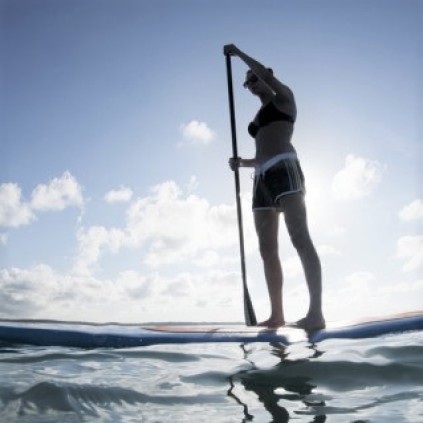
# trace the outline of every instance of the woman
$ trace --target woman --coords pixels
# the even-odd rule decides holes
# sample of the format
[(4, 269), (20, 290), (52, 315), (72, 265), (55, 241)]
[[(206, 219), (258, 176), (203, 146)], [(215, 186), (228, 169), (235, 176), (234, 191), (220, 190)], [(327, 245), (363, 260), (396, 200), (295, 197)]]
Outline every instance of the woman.
[(270, 299), (271, 309), (271, 317), (258, 325), (274, 328), (285, 324), (282, 300), (283, 275), (278, 250), (278, 238), (279, 216), (282, 211), (290, 238), (299, 255), (304, 271), (310, 297), (308, 314), (296, 324), (309, 331), (325, 328), (325, 322), (322, 312), (322, 301), (321, 264), (309, 233), (304, 196), (304, 177), (294, 148), (291, 142), (297, 111), (292, 91), (273, 76), (273, 72), (243, 52), (233, 44), (224, 46), (224, 53), (239, 57), (249, 68), (243, 86), (260, 99), (262, 106), (248, 128), (249, 133), (255, 140), (256, 154), (254, 159), (231, 158), (229, 162), (232, 171), (239, 167), (255, 167), (255, 174), (253, 196), (253, 208), (255, 225)]

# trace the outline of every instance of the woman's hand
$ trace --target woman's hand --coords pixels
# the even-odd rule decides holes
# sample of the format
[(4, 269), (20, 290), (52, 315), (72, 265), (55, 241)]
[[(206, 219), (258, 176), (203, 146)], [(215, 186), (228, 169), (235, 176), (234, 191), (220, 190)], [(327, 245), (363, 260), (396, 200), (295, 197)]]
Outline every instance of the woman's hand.
[(241, 167), (255, 167), (256, 165), (256, 160), (255, 158), (251, 159), (243, 159), (239, 157), (233, 158), (235, 157), (233, 157), (229, 159), (229, 164), (230, 168), (234, 171)]
[(239, 157), (231, 157), (229, 160), (229, 165), (232, 171), (236, 171), (240, 166), (241, 168), (241, 160), (243, 160)]
[(224, 53), (225, 55), (236, 56), (239, 54), (240, 50), (233, 44), (228, 44), (224, 46)]

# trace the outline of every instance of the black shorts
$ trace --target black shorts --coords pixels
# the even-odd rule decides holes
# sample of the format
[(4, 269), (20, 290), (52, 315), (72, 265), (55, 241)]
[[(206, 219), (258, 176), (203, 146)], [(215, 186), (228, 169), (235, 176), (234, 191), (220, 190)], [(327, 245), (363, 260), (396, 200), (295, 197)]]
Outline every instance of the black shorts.
[(287, 153), (276, 156), (261, 166), (256, 171), (254, 178), (253, 201), (253, 210), (268, 209), (280, 209), (280, 200), (283, 196), (295, 193), (305, 193), (305, 182), (303, 173), (298, 159), (295, 153)]

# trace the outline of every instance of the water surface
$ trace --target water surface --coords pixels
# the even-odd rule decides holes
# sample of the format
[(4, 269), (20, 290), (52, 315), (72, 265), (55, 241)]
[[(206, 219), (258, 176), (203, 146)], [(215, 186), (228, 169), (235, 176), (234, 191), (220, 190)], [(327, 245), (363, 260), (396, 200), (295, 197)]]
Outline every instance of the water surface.
[(229, 422), (282, 423), (289, 422), (368, 423), (372, 422), (417, 423), (423, 422), (423, 332), (411, 332), (361, 340), (326, 340), (314, 346), (304, 342), (287, 347), (267, 344), (208, 344), (166, 345), (114, 350), (110, 349), (83, 350), (66, 348), (15, 346), (0, 346), (0, 422), (41, 422), (45, 423), (110, 422), (193, 423)]

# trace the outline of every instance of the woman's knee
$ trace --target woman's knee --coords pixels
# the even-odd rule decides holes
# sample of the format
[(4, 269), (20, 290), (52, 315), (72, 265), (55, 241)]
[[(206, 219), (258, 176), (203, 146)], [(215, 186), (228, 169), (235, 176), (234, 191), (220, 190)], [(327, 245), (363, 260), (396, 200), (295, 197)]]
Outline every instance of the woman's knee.
[(263, 260), (271, 260), (277, 257), (278, 257), (278, 243), (273, 241), (265, 240), (259, 240), (259, 248), (260, 254)]
[(302, 196), (292, 196), (292, 199), (286, 203), (286, 208), (284, 214), (286, 226), (292, 243), (295, 248), (300, 251), (313, 247), (312, 241), (308, 229), (306, 208)]
[(295, 230), (294, 230), (289, 233), (292, 244), (297, 251), (303, 251), (308, 250), (313, 247), (313, 245), (310, 237), (308, 233), (304, 233), (303, 231)]

